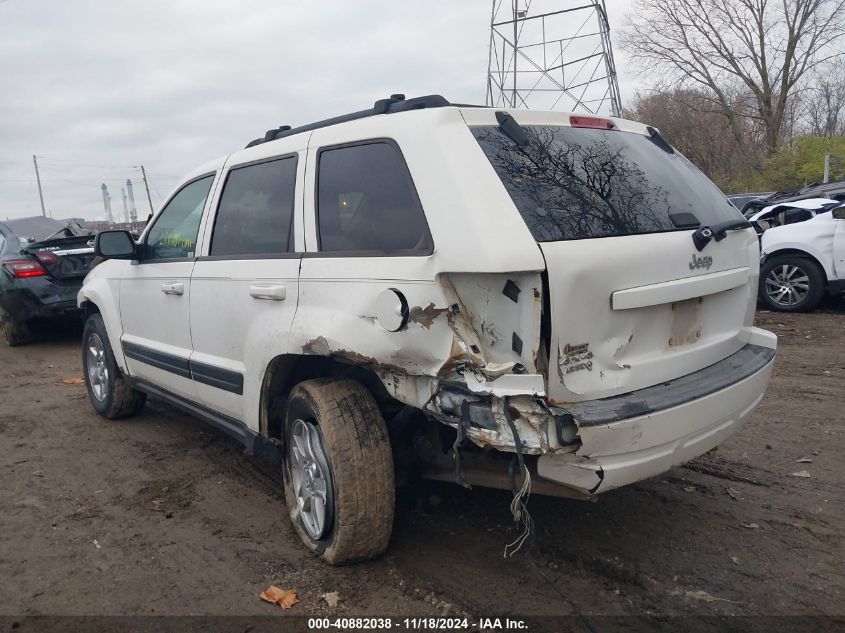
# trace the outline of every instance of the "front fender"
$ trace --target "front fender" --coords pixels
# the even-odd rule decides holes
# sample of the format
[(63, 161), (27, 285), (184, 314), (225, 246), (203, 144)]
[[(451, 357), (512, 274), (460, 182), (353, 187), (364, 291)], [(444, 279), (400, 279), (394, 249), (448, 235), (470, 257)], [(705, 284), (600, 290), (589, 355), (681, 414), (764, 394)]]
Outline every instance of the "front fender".
[(125, 357), (120, 343), (123, 331), (119, 305), (120, 282), (123, 262), (116, 260), (110, 260), (100, 264), (87, 275), (80, 290), (77, 294), (77, 306), (84, 309), (93, 304), (102, 317), (113, 353), (117, 364), (122, 372), (127, 373)]

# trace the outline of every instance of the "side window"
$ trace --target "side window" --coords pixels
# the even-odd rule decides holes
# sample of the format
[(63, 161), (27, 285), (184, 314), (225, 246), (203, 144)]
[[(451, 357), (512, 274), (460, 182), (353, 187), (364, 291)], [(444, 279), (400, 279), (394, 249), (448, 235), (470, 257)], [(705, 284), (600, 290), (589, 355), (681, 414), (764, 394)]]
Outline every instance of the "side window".
[(285, 253), (289, 251), (296, 177), (296, 156), (232, 169), (227, 177), (217, 210), (210, 251), (210, 256), (229, 256)]
[(432, 242), (426, 221), (409, 172), (398, 147), (388, 142), (374, 142), (365, 144), (327, 149), (320, 151), (318, 162), (318, 182), (317, 211), (320, 251), (375, 251), (384, 252), (401, 251), (432, 252)]
[(6, 241), (6, 239), (2, 233), (0, 233), (0, 255), (3, 252)]
[(169, 202), (156, 219), (148, 234), (143, 259), (149, 260), (191, 257), (195, 253), (198, 231), (205, 202), (214, 179), (213, 174), (192, 182), (181, 189)]

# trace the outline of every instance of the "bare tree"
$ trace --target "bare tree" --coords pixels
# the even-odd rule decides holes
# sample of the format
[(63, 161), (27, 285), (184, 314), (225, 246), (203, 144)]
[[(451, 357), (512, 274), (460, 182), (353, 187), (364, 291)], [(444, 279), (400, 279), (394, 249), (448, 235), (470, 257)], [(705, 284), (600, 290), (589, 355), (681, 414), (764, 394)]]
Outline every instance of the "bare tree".
[[(773, 154), (783, 140), (785, 118), (789, 112), (790, 101), (810, 71), (842, 54), (841, 44), (835, 40), (845, 32), (845, 0), (635, 0), (633, 11), (623, 34), (623, 45), (647, 72), (661, 71), (663, 78), (677, 85), (702, 87), (711, 93), (721, 112), (727, 119), (737, 143), (747, 151), (747, 140), (743, 119), (756, 119), (762, 127), (764, 145), (768, 154)], [(752, 96), (752, 108), (744, 108), (732, 97), (745, 91)]]
[[(636, 94), (623, 116), (657, 127), (671, 143), (709, 177), (724, 189), (744, 190), (751, 179), (753, 169), (759, 166), (756, 161), (750, 161), (737, 151), (737, 144), (727, 119), (719, 110), (719, 106), (704, 89), (679, 89)], [(743, 134), (748, 146), (756, 146), (757, 131), (754, 125), (744, 126)], [(753, 152), (759, 157), (760, 152)]]
[(831, 137), (835, 135), (845, 135), (845, 72), (838, 68), (830, 67), (821, 72), (813, 87), (809, 88), (803, 100), (805, 104), (810, 135)]

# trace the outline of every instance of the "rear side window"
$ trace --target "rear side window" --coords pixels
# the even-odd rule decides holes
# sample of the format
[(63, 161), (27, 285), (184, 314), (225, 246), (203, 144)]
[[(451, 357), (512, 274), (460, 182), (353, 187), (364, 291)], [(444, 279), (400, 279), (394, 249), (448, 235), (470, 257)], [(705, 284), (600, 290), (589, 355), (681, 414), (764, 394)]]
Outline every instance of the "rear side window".
[[(693, 214), (701, 226), (729, 220), (742, 220), (742, 215), (702, 173), (680, 154), (664, 151), (647, 136), (635, 133), (557, 126), (522, 126), (531, 142), (525, 147), (519, 146), (494, 127), (475, 127), (471, 130), (514, 202), (535, 239), (541, 242), (603, 237), (679, 230), (679, 226), (689, 229), (689, 214)], [(670, 218), (674, 214), (687, 220), (677, 226)]]
[(389, 142), (372, 142), (365, 144), (320, 150), (319, 155), (317, 209), (320, 251), (412, 252), (416, 254), (431, 254), (432, 243), (426, 220), (409, 172), (398, 147)]
[(231, 170), (226, 180), (218, 207), (210, 250), (210, 256), (224, 256), (278, 254), (289, 252), (294, 200), (297, 161), (295, 156), (242, 167)]
[(155, 220), (147, 236), (143, 260), (168, 259), (192, 257), (195, 252), (198, 230), (207, 197), (215, 175), (209, 175), (186, 185), (173, 196)]

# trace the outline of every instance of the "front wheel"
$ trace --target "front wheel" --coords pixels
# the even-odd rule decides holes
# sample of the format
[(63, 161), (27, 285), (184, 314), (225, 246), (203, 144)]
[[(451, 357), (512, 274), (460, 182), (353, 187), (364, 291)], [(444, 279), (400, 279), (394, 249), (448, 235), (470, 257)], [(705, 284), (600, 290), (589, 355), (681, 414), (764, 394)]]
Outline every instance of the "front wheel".
[(328, 563), (338, 565), (374, 558), (385, 551), (391, 535), (394, 511), (394, 469), (386, 425), (372, 395), (359, 382), (337, 379), (315, 379), (302, 382), (293, 389), (288, 399), (284, 425), (285, 459), (283, 471), (286, 502), (293, 526), (305, 545)]
[(125, 380), (118, 367), (113, 354), (102, 318), (100, 314), (93, 314), (87, 319), (83, 332), (82, 360), (85, 381), (91, 403), (95, 410), (106, 418), (113, 419), (139, 413), (144, 406), (146, 395), (130, 386)]
[(799, 312), (810, 311), (817, 307), (823, 298), (825, 290), (825, 274), (815, 262), (806, 258), (787, 255), (773, 257), (765, 262), (760, 273), (760, 298), (763, 304), (771, 310), (789, 312)]

